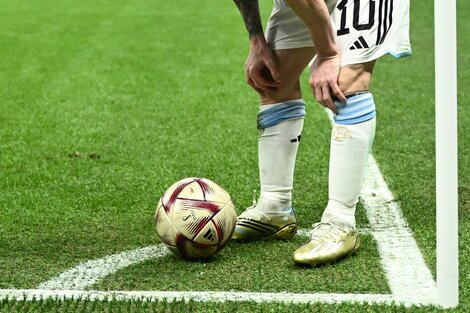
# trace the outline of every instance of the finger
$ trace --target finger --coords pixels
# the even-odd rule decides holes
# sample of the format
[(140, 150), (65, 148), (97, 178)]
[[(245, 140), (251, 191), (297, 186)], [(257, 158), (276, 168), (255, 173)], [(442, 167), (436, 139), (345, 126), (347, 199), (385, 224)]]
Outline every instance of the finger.
[(263, 86), (262, 85), (254, 76), (250, 76), (250, 79), (252, 83), (253, 88), (254, 88), (258, 90), (263, 90)]
[(332, 98), (331, 97), (329, 85), (323, 85), (322, 87), (323, 97), (323, 101), (325, 105), (329, 108), (335, 113), (337, 113), (337, 109), (333, 102)]
[(271, 59), (268, 59), (270, 60), (266, 62), (266, 66), (268, 69), (273, 80), (278, 83), (280, 82), (280, 74), (277, 67), (276, 63)]
[(334, 95), (343, 103), (346, 104), (347, 100), (346, 98), (340, 89), (337, 83), (335, 82), (331, 84), (330, 83), (331, 91), (332, 89)]
[(260, 85), (256, 79), (256, 77), (255, 77), (251, 74), (251, 70), (247, 69), (246, 72), (246, 82), (251, 86), (254, 88), (260, 89)]
[(250, 76), (258, 87), (260, 88), (269, 90), (270, 89), (275, 89), (278, 85), (278, 83), (274, 81), (271, 81), (264, 77), (263, 76), (261, 72), (261, 70), (257, 71), (252, 71)]
[(319, 102), (322, 106), (326, 106), (325, 105), (323, 101), (322, 91), (321, 86), (317, 86), (319, 85), (315, 86), (314, 87), (314, 96), (318, 103)]
[(268, 67), (263, 67), (260, 73), (263, 78), (268, 81), (276, 84), (276, 86), (279, 85), (280, 82), (274, 80), (273, 76)]
[(314, 80), (312, 76), (310, 76), (309, 81), (310, 82), (308, 82), (312, 90), (312, 92), (314, 99), (318, 101), (318, 90), (316, 88), (316, 84), (315, 86)]
[(246, 80), (247, 84), (251, 86), (255, 91), (261, 95), (264, 95), (264, 91), (261, 89), (257, 87), (256, 86), (252, 79), (251, 79), (248, 75)]

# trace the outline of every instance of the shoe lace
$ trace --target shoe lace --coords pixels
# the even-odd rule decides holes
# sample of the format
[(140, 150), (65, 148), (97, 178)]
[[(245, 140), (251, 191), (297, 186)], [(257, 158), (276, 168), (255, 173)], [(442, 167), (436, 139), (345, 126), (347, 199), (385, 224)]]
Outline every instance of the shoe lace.
[(328, 241), (324, 239), (334, 239), (338, 236), (345, 232), (344, 231), (344, 230), (334, 224), (330, 222), (320, 222), (315, 224), (314, 224), (313, 228), (310, 232), (310, 236), (311, 240), (315, 239), (316, 240), (320, 240), (324, 242)]

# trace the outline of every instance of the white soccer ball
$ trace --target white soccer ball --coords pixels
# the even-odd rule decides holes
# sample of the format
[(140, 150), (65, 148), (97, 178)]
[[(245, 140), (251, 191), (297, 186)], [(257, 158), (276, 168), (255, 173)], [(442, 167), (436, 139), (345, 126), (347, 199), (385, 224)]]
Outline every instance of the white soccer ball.
[(171, 252), (189, 260), (210, 258), (223, 249), (230, 239), (235, 228), (237, 217), (233, 203), (229, 194), (221, 187), (215, 183), (205, 178), (186, 178), (175, 183), (165, 192), (158, 202), (155, 215), (156, 229), (161, 240)]

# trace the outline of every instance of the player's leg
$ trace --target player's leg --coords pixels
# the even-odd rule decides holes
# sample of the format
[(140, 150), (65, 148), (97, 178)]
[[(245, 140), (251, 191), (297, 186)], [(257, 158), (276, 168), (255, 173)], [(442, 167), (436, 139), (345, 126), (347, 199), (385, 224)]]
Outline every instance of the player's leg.
[[(315, 265), (337, 260), (357, 250), (360, 242), (355, 227), (355, 212), (370, 148), (375, 134), (375, 105), (371, 92), (366, 92), (349, 97), (347, 105), (337, 104), (339, 113), (335, 118), (331, 139), (329, 185), (329, 200), (320, 223), (316, 224), (311, 234), (311, 241), (294, 252), (294, 262)], [(337, 31), (337, 43), (342, 52), (342, 65), (354, 64), (342, 69), (340, 77), (340, 87), (345, 94), (368, 90), (375, 60), (388, 53), (398, 58), (411, 54), (408, 31), (409, 27), (409, 0), (391, 1), (377, 6), (368, 1), (342, 0), (332, 4), (332, 21)]]
[(266, 34), (267, 43), (273, 52), (280, 74), (280, 85), (276, 91), (267, 93), (261, 97), (261, 104), (258, 116), (258, 127), (260, 131), (258, 147), (261, 193), (257, 202), (240, 215), (233, 237), (238, 240), (269, 239), (289, 239), (296, 233), (296, 223), (291, 201), (295, 160), (303, 126), (303, 121), (305, 113), (305, 104), (301, 97), (299, 77), (315, 53), (309, 31), (303, 22), (289, 7), (284, 0), (275, 0), (273, 10), (268, 23)]
[(294, 252), (294, 262), (301, 264), (317, 265), (334, 261), (355, 252), (359, 248), (360, 242), (356, 228), (355, 217), (356, 206), (361, 190), (368, 157), (375, 133), (375, 106), (372, 95), (369, 90), (372, 73), (375, 61), (344, 67), (341, 72), (339, 80), (340, 87), (347, 97), (347, 101), (345, 105), (336, 100), (338, 114), (334, 116), (334, 123), (332, 131), (330, 149), (329, 178), (329, 200), (320, 222), (314, 225), (309, 242)]
[(374, 139), (376, 118), (375, 117), (375, 105), (372, 94), (368, 91), (375, 60), (364, 64), (349, 66), (343, 71), (344, 76), (340, 81), (344, 89), (350, 91), (346, 106), (338, 103), (338, 113), (334, 118), (330, 148), (329, 177), (329, 200), (322, 217), (322, 222), (332, 221), (347, 230), (355, 229), (355, 211), (362, 185), (369, 153)]
[(261, 96), (261, 104), (258, 116), (258, 127), (259, 131), (258, 148), (259, 173), (261, 190), (259, 199), (243, 213), (239, 217), (233, 238), (241, 241), (261, 239), (289, 239), (296, 233), (296, 222), (291, 202), (292, 197), (293, 179), (296, 156), (301, 136), (305, 111), (305, 104), (301, 97), (299, 78), (303, 70), (311, 59), (315, 52), (314, 47), (303, 47), (305, 48), (273, 50), (274, 57), (280, 73), (280, 85), (276, 91), (270, 92)]

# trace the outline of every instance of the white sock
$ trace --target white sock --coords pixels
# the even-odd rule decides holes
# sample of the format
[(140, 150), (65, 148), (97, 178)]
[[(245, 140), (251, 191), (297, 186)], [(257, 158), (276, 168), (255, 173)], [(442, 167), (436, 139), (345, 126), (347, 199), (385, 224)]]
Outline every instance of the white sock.
[(356, 206), (362, 188), (364, 176), (370, 150), (374, 138), (376, 121), (375, 117), (367, 121), (361, 123), (350, 125), (335, 124), (332, 131), (330, 152), (329, 175), (329, 200), (326, 208), (322, 216), (322, 222), (333, 222), (344, 229), (348, 230), (356, 228), (355, 217)]
[[(258, 142), (258, 155), (261, 191), (257, 207), (265, 213), (279, 213), (291, 208), (294, 169), (296, 157), (304, 122), (303, 114), (299, 117), (292, 117), (292, 113), (287, 118), (275, 125), (264, 128), (260, 124), (260, 134)], [(260, 110), (260, 114), (267, 110), (271, 109), (278, 104), (261, 106)], [(303, 100), (294, 100), (299, 106), (299, 101), (304, 105)], [(282, 103), (289, 104), (289, 101)]]

